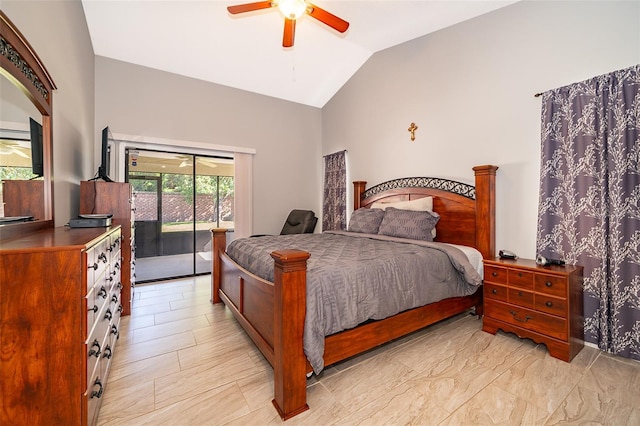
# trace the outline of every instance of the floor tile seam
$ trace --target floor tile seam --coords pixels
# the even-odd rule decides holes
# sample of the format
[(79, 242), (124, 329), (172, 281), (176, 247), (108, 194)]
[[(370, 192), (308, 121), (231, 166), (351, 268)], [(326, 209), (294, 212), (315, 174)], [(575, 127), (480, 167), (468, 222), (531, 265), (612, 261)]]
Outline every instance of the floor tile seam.
[[(439, 407), (448, 412), (450, 413), (443, 421), (450, 417), (452, 415), (457, 411), (461, 409), (471, 401), (475, 397), (490, 386), (497, 378), (501, 374), (497, 374), (493, 379), (486, 381), (486, 383), (474, 392), (452, 411), (449, 412), (449, 410), (443, 406)], [(485, 367), (479, 364), (476, 364), (476, 367), (482, 368), (484, 370), (488, 372), (492, 372), (493, 370)], [(470, 381), (465, 388), (468, 389), (471, 383)]]
[[(157, 380), (163, 379), (161, 378), (154, 379), (154, 412), (191, 399), (196, 398), (210, 391), (231, 385), (235, 385), (240, 391), (242, 393), (238, 384), (238, 380), (246, 378), (248, 376), (243, 376), (243, 377), (219, 383), (215, 385), (211, 386), (205, 386), (199, 387), (197, 392), (193, 394), (189, 394), (175, 400), (168, 404), (163, 405), (163, 401), (158, 401), (158, 395), (156, 379)], [(246, 407), (249, 407), (248, 403)]]
[[(195, 336), (191, 333), (194, 340), (194, 343), (184, 346), (182, 346), (178, 348), (174, 348), (165, 352), (161, 352), (155, 353), (151, 355), (142, 357), (143, 358), (134, 358), (128, 362), (128, 363), (141, 361), (161, 355), (165, 355), (170, 353), (174, 351), (179, 351), (179, 350), (188, 348), (198, 345), (195, 342)], [(140, 343), (139, 344), (147, 343), (147, 344), (152, 341), (149, 341)], [(160, 340), (158, 339), (153, 339), (156, 340)], [(187, 332), (182, 332), (185, 333)]]
[[(516, 394), (507, 389), (506, 389), (495, 382), (499, 376), (492, 381), (493, 385), (502, 391), (507, 393), (513, 396), (518, 399), (522, 400), (531, 405), (547, 413), (546, 420), (550, 417), (552, 413), (550, 413), (547, 406), (541, 406), (536, 403), (528, 398), (523, 397)], [(566, 399), (570, 392), (563, 397), (562, 402)], [(554, 411), (563, 403), (561, 403), (552, 411), (556, 412)]]
[(161, 325), (170, 323), (176, 321), (184, 320), (193, 318), (202, 315), (213, 313), (214, 312), (196, 312), (198, 313), (191, 312), (186, 308), (172, 311), (160, 312), (153, 315), (159, 315), (161, 316), (170, 313), (174, 313), (182, 311), (190, 313), (189, 315), (184, 317), (180, 316), (178, 318), (174, 318), (168, 321), (158, 322), (158, 318), (154, 318), (154, 325)]
[[(337, 404), (349, 415), (346, 416), (340, 416), (340, 418), (335, 420), (330, 423), (330, 425), (339, 425), (342, 420), (350, 415), (354, 413), (334, 395), (329, 389), (329, 388), (322, 383), (318, 381), (311, 385), (307, 386), (307, 394), (309, 393), (308, 390), (311, 386), (315, 386), (318, 385), (322, 387), (326, 393), (330, 395), (333, 400)], [(310, 410), (313, 410), (313, 406), (310, 404)]]
[[(189, 331), (193, 332), (193, 331), (205, 327), (196, 328), (190, 327), (186, 329), (179, 331), (175, 331), (165, 335), (157, 336), (144, 340), (139, 341), (135, 341), (136, 339), (136, 331), (141, 331), (153, 327), (158, 327), (167, 326), (174, 322), (194, 319), (199, 317), (191, 317), (189, 318), (181, 319), (174, 321), (137, 329), (135, 329), (133, 335), (133, 339), (128, 344), (137, 344), (142, 343), (149, 342), (163, 338), (169, 337), (174, 335), (179, 334), (185, 333)], [(205, 318), (206, 320), (206, 315), (202, 314)], [(195, 344), (198, 344), (197, 340)]]
[[(343, 369), (335, 368), (336, 373), (329, 375), (327, 379), (334, 377), (339, 374), (346, 372), (357, 366), (363, 365), (377, 358), (385, 353), (384, 351), (375, 354), (368, 358), (354, 363), (350, 365)], [(365, 353), (361, 353), (352, 357), (334, 364), (337, 365), (343, 362), (347, 362), (353, 358), (363, 355)], [(377, 347), (370, 350), (378, 349), (380, 347)], [(322, 381), (321, 379), (318, 379), (318, 383)], [(330, 366), (324, 366), (327, 367), (332, 367)]]
[(211, 304), (210, 303), (209, 301), (200, 302), (183, 306), (184, 307), (176, 307), (172, 306), (172, 304), (177, 303), (182, 303), (186, 301), (188, 301), (188, 299), (180, 299), (182, 300), (177, 300), (169, 301), (170, 307), (170, 311), (177, 311), (181, 309), (186, 309), (203, 306), (207, 306)]
[(581, 382), (584, 377), (584, 373), (580, 380), (575, 383), (560, 402), (550, 414), (549, 412), (543, 423), (545, 425), (549, 424), (547, 422), (552, 418), (555, 413), (563, 407), (565, 403), (574, 390), (578, 388), (579, 383)]
[[(345, 408), (349, 415), (355, 415), (359, 411), (364, 409), (369, 406), (378, 407), (384, 408), (390, 406), (392, 401), (396, 398), (409, 392), (413, 389), (411, 385), (405, 385), (405, 390), (397, 394), (390, 398), (389, 396), (392, 392), (394, 390), (406, 383), (407, 382), (403, 382), (397, 384), (389, 389), (384, 393), (375, 398), (360, 406), (354, 411), (351, 410), (340, 401), (337, 400), (338, 403)], [(374, 415), (381, 411), (379, 408), (374, 411)], [(366, 424), (363, 420), (358, 424)]]
[[(155, 317), (154, 320), (154, 324), (143, 326), (145, 327), (135, 327), (131, 329), (133, 330), (147, 328), (147, 327), (155, 325)], [(147, 315), (137, 318), (153, 317), (156, 315), (154, 314), (150, 314), (152, 315)], [(130, 319), (129, 323), (133, 322)], [(135, 321), (135, 319), (132, 320)], [(130, 328), (132, 327), (130, 326), (129, 326)]]

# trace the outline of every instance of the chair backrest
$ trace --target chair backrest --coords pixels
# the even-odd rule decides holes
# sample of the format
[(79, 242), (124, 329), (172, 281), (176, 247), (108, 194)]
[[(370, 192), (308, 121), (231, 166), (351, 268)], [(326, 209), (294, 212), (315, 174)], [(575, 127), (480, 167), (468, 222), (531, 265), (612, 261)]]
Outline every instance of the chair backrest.
[(287, 218), (280, 234), (283, 235), (290, 234), (313, 233), (318, 219), (313, 211), (309, 210), (298, 210), (294, 209), (289, 214)]

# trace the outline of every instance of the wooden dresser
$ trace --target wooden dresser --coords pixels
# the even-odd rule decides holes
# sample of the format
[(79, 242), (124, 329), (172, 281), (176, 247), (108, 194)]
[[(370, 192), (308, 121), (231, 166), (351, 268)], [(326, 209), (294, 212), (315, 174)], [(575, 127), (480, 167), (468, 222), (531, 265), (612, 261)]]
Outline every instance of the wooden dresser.
[(135, 202), (130, 183), (97, 181), (82, 181), (80, 187), (80, 214), (112, 214), (112, 224), (121, 226), (123, 238), (122, 253), (123, 260), (122, 271), (122, 288), (123, 315), (130, 315), (132, 298), (135, 285), (135, 230), (134, 225)]
[(483, 330), (494, 334), (500, 329), (537, 342), (545, 344), (551, 356), (569, 362), (584, 346), (584, 335), (583, 292), (582, 288), (583, 270), (581, 266), (564, 265), (560, 266), (538, 266), (534, 260), (522, 259), (512, 260), (496, 259), (484, 261), (484, 307)]
[(122, 309), (120, 275), (122, 267), (121, 248), (122, 244), (121, 227), (107, 228), (48, 228), (24, 236), (1, 240), (0, 246), (0, 425), (92, 425), (96, 419), (119, 334), (119, 322)]

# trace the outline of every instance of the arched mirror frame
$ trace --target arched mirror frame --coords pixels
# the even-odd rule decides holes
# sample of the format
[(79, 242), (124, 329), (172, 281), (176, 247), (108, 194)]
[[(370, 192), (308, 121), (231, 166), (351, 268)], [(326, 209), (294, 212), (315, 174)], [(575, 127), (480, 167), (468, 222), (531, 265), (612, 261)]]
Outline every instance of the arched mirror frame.
[(55, 84), (38, 56), (27, 40), (5, 14), (0, 9), (0, 73), (14, 84), (31, 100), (42, 116), (43, 140), (44, 216), (44, 220), (25, 222), (8, 225), (0, 225), (0, 238), (4, 238), (54, 226), (53, 208), (52, 125), (52, 93), (56, 88)]

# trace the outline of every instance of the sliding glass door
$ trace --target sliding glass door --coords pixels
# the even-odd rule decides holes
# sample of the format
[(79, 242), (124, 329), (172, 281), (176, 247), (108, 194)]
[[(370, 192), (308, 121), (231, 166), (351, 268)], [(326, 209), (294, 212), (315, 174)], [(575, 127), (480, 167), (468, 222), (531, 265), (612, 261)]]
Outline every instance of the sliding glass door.
[(136, 278), (138, 282), (144, 282), (211, 273), (211, 229), (222, 226), (233, 228), (233, 160), (229, 158), (210, 157), (189, 154), (136, 149), (128, 149), (126, 153), (127, 169), (127, 181), (131, 183), (135, 194), (136, 215)]

